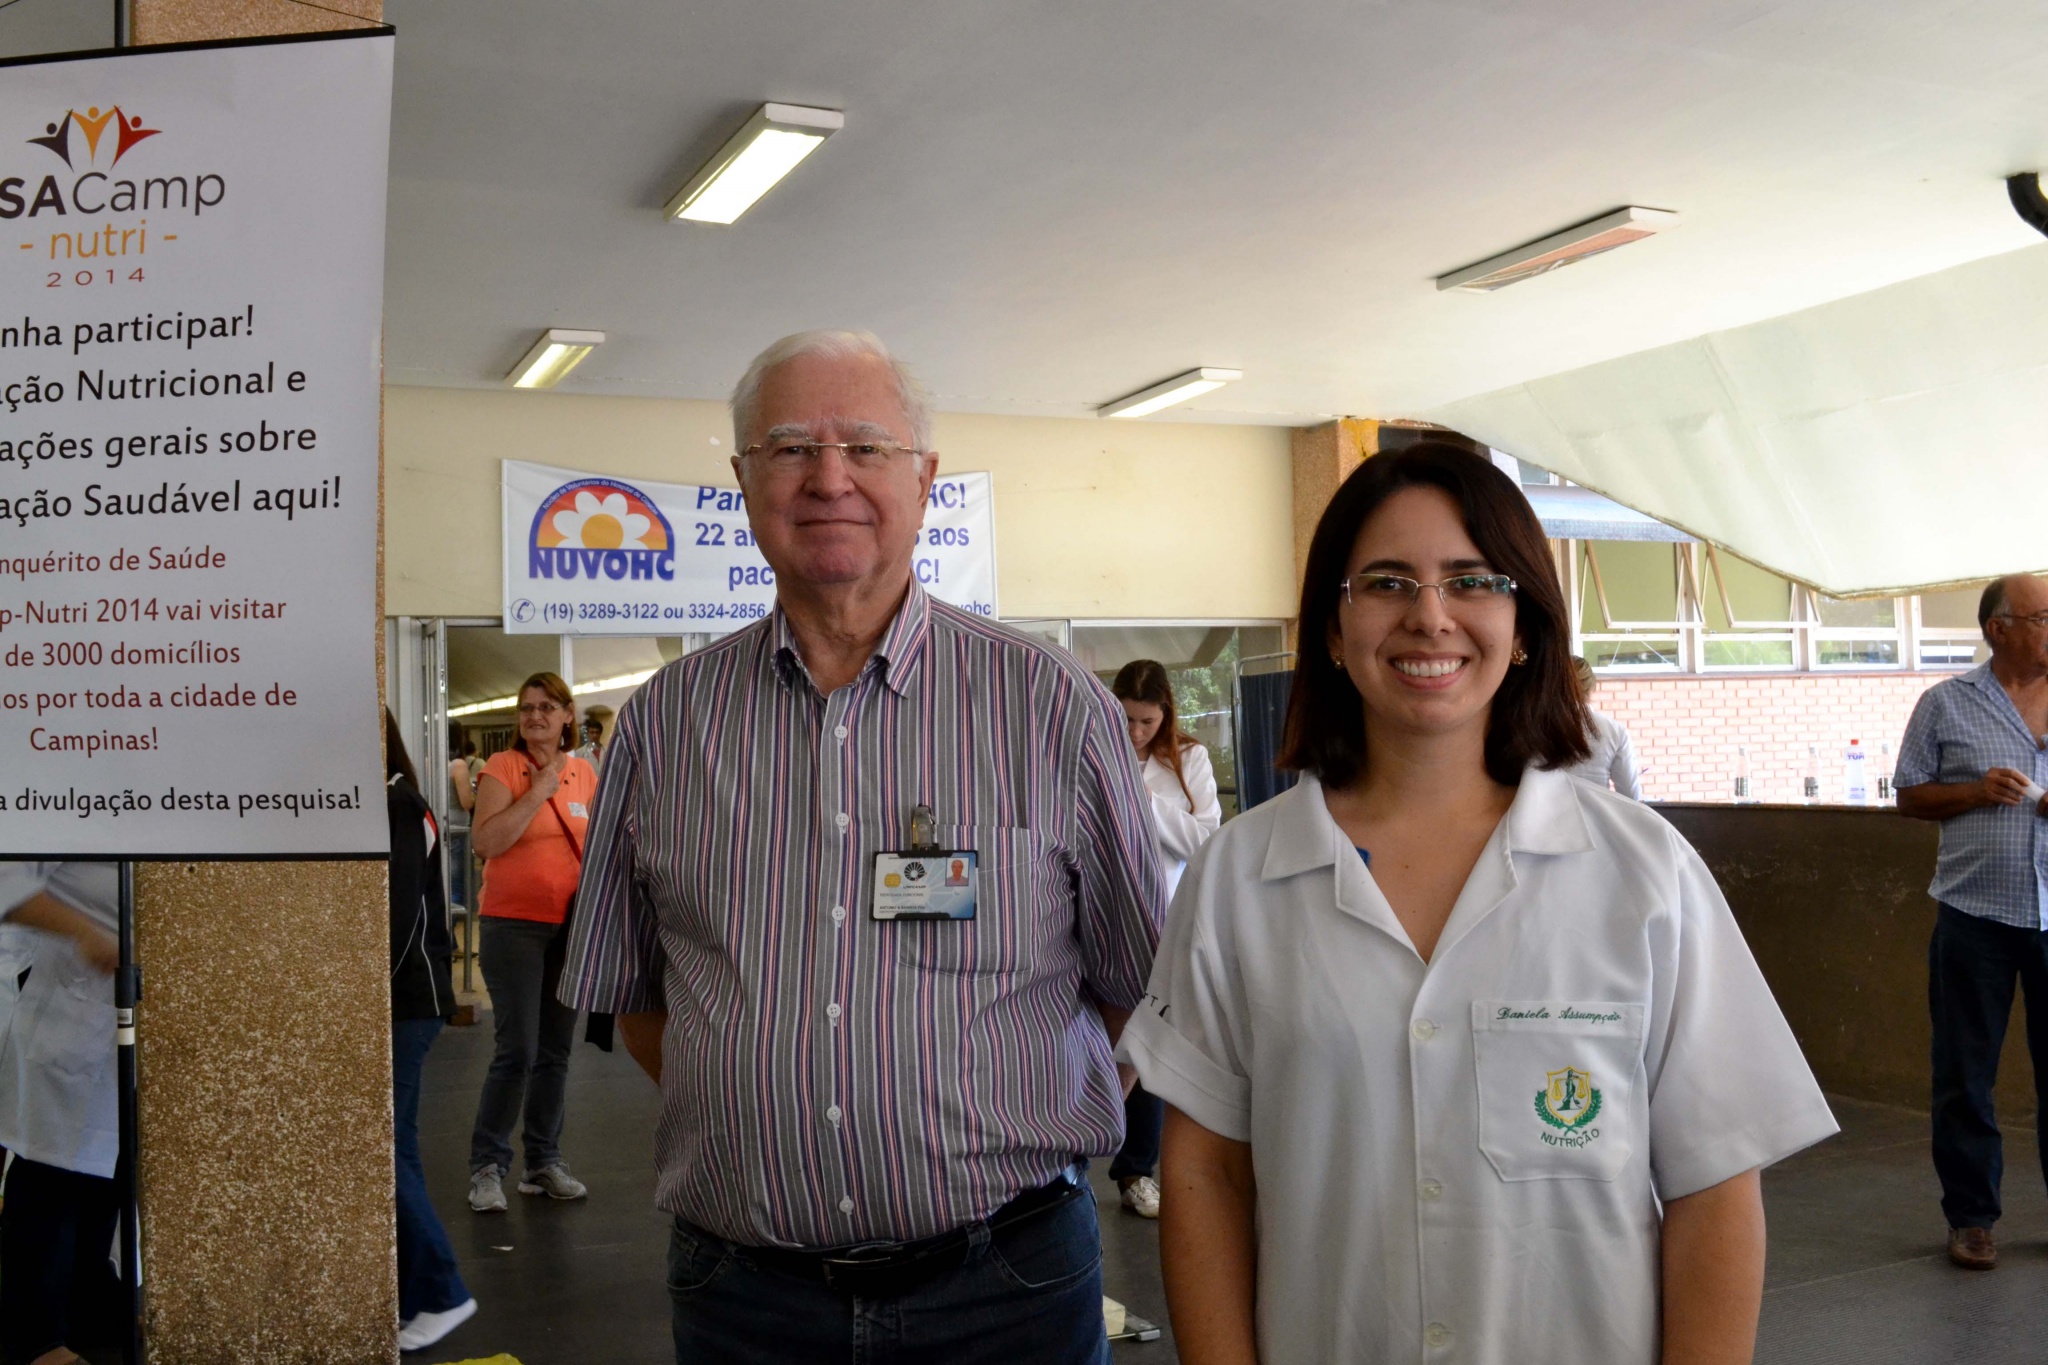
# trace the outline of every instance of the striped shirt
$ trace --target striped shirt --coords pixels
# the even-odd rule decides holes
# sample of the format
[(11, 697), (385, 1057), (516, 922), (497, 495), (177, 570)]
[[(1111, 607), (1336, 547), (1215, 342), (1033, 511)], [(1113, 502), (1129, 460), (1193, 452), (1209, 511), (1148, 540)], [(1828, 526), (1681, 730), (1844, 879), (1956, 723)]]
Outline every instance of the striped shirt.
[[(973, 1222), (1086, 1155), (1112, 1154), (1122, 1142), (1122, 1095), (1095, 1002), (1126, 1010), (1142, 998), (1163, 914), (1163, 888), (1148, 804), (1117, 703), (1064, 652), (929, 598), (915, 585), (857, 680), (825, 696), (812, 683), (782, 613), (664, 668), (622, 709), (604, 767), (560, 998), (581, 1008), (619, 1012), (666, 1008), (661, 1111), (656, 1138), (659, 1206), (734, 1242), (819, 1248), (922, 1238)], [(978, 911), (972, 922), (879, 922), (868, 917), (875, 853), (907, 847), (911, 806), (930, 806), (941, 846), (978, 852)]]
[[(1944, 680), (1922, 694), (1904, 732), (1893, 780), (1898, 789), (1930, 782), (1959, 783), (1980, 780), (1992, 766), (2011, 768), (2048, 787), (2048, 755), (1987, 663), (1959, 676)], [(1928, 894), (1960, 911), (1998, 923), (2034, 930), (2048, 930), (2048, 824), (2028, 802), (2013, 806), (1989, 805), (1940, 821), (1938, 866)]]

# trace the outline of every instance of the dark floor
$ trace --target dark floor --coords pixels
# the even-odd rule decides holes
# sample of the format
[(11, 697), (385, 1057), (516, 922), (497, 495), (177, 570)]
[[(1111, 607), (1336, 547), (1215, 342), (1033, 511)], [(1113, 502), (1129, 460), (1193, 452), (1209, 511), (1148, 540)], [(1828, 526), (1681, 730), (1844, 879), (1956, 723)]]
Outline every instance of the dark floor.
[[(1975, 1365), (2048, 1361), (2048, 1202), (2036, 1170), (2032, 1130), (2011, 1131), (2001, 1267), (1991, 1274), (1960, 1272), (1947, 1264), (1924, 1115), (1856, 1101), (1834, 1102), (1845, 1133), (1766, 1174), (1771, 1246), (1758, 1365), (1915, 1365), (1966, 1360)], [(579, 1045), (573, 1066), (565, 1155), (592, 1192), (587, 1203), (562, 1204), (514, 1195), (510, 1213), (482, 1218), (466, 1209), (468, 1132), (489, 1047), (488, 1014), (482, 1027), (446, 1031), (427, 1064), (421, 1133), (430, 1184), (482, 1311), (438, 1347), (411, 1360), (446, 1363), (509, 1353), (524, 1365), (654, 1365), (669, 1360), (663, 1282), (666, 1224), (652, 1208), (651, 1138), (656, 1094), (627, 1058)], [(1105, 1290), (1138, 1314), (1168, 1327), (1158, 1271), (1156, 1225), (1121, 1213), (1098, 1165), (1096, 1185), (1105, 1241)], [(1170, 1326), (1161, 1342), (1116, 1344), (1117, 1365), (1174, 1365)]]

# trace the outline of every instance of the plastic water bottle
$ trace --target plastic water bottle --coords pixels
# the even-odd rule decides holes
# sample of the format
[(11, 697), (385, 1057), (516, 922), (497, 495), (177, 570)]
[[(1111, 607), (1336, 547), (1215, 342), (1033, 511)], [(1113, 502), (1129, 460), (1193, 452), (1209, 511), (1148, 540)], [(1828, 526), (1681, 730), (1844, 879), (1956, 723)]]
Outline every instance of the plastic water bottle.
[(1746, 746), (1738, 746), (1734, 775), (1734, 799), (1736, 803), (1748, 803), (1753, 801), (1750, 768)]
[(1860, 748), (1860, 740), (1853, 738), (1844, 756), (1845, 789), (1845, 802), (1849, 804), (1867, 804), (1869, 800), (1869, 790), (1866, 772), (1867, 754)]
[(1820, 797), (1819, 762), (1817, 745), (1809, 745), (1808, 756), (1803, 779), (1803, 794), (1805, 802), (1818, 804)]
[(1877, 800), (1881, 803), (1890, 803), (1893, 799), (1893, 767), (1888, 742), (1882, 742), (1880, 748), (1880, 760), (1876, 776)]

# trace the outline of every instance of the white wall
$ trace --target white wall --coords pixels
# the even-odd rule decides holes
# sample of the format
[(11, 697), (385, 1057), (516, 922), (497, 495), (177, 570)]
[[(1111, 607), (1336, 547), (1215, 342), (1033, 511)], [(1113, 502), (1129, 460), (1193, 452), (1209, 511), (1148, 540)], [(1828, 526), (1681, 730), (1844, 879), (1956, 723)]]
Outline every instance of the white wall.
[[(1005, 617), (1285, 618), (1295, 611), (1289, 430), (1281, 428), (941, 414), (935, 423), (942, 470), (990, 472), (994, 476), (1000, 604)], [(500, 459), (516, 459), (626, 478), (731, 485), (731, 435), (722, 403), (391, 386), (385, 389), (386, 612), (395, 616), (495, 616), (501, 614)]]

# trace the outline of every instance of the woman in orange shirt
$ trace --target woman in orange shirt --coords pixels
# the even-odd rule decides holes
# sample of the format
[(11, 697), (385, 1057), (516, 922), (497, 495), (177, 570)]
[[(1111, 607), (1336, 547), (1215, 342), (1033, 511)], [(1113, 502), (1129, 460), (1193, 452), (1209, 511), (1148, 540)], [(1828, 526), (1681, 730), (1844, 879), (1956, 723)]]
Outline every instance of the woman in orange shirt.
[(478, 780), (471, 843), (485, 865), (480, 907), (480, 960), (495, 1019), (495, 1054), (484, 1084), (472, 1137), (470, 1206), (479, 1213), (506, 1209), (503, 1181), (510, 1171), (512, 1129), (523, 1113), (524, 1172), (517, 1190), (559, 1199), (581, 1199), (588, 1189), (570, 1174), (558, 1147), (565, 1112), (566, 1077), (577, 1013), (555, 999), (562, 968), (569, 912), (579, 879), (584, 839), (598, 781), (593, 768), (572, 754), (576, 722), (572, 694), (558, 674), (538, 673), (520, 687), (515, 747), (492, 756)]

